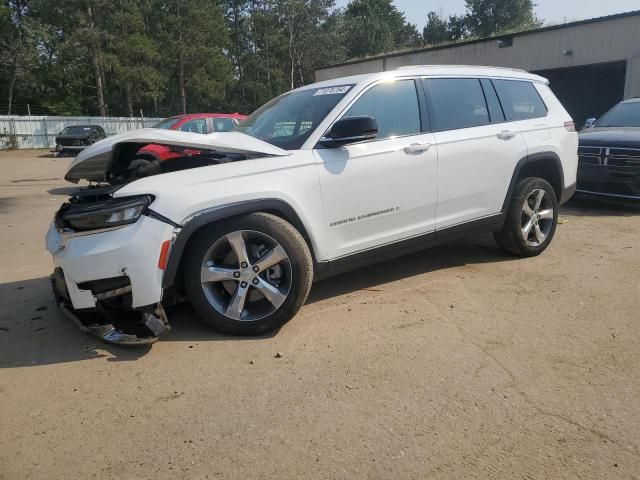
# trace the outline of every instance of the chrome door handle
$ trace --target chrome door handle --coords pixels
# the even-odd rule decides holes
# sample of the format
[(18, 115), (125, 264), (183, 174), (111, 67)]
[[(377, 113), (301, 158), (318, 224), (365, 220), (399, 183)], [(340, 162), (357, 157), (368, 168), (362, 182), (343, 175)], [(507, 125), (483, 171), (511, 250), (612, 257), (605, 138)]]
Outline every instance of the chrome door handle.
[(431, 145), (432, 144), (426, 143), (415, 143), (404, 147), (404, 149), (403, 149), (405, 153), (411, 155), (415, 155), (423, 153), (428, 151)]
[(498, 132), (497, 136), (499, 139), (506, 140), (512, 139), (516, 134), (516, 132), (505, 130)]

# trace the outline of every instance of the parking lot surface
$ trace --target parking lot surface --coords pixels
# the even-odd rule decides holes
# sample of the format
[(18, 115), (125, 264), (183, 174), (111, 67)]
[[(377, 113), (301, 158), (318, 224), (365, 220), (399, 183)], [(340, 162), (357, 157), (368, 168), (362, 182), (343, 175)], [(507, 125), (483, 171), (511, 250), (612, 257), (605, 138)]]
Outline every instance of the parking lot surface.
[(104, 344), (82, 333), (56, 309), (47, 278), (53, 268), (43, 238), (53, 214), (74, 186), (61, 179), (70, 158), (50, 159), (46, 151), (0, 152), (0, 445), (0, 479), (105, 478), (318, 478), (436, 478), (639, 478), (640, 466), (640, 208), (587, 200), (573, 201), (563, 208), (554, 243), (540, 258), (516, 259), (500, 253), (490, 237), (474, 238), (358, 270), (314, 285), (307, 305), (277, 333), (261, 338), (236, 338), (218, 334), (200, 322), (188, 306), (173, 307), (168, 314), (174, 330), (152, 347), (128, 349)]

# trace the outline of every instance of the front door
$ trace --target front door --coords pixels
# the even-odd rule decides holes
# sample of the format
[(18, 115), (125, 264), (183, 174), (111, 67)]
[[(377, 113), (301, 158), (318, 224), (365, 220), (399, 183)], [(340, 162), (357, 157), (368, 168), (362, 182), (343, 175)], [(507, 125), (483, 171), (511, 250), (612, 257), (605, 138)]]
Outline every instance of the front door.
[(329, 253), (331, 259), (337, 258), (433, 231), (435, 227), (435, 210), (437, 202), (437, 158), (433, 134), (423, 132), (417, 87), (413, 78), (375, 84), (358, 97), (343, 117), (368, 115), (374, 117), (378, 124), (378, 135), (374, 140), (337, 148), (315, 149), (314, 154), (317, 159)]

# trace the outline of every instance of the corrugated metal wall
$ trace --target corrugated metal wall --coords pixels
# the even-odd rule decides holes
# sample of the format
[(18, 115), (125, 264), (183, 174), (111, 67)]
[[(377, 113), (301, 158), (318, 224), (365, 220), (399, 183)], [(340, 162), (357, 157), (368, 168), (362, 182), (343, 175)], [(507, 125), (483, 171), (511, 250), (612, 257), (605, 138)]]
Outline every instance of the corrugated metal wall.
[(530, 71), (553, 69), (627, 60), (627, 77), (624, 97), (640, 96), (640, 13), (609, 18), (589, 23), (568, 24), (559, 28), (535, 32), (514, 36), (512, 47), (500, 48), (496, 39), (389, 55), (320, 69), (316, 71), (316, 81), (324, 80), (362, 73), (369, 73), (395, 69), (405, 65), (438, 64), (485, 65), (521, 68)]
[(108, 135), (111, 135), (145, 127), (149, 127), (161, 120), (161, 118), (145, 118), (143, 122), (142, 118), (116, 117), (77, 117), (55, 116), (0, 116), (0, 149), (9, 147), (13, 136), (17, 144), (17, 148), (23, 149), (36, 148), (53, 148), (55, 144), (55, 138), (65, 126), (74, 125), (92, 124), (102, 126)]

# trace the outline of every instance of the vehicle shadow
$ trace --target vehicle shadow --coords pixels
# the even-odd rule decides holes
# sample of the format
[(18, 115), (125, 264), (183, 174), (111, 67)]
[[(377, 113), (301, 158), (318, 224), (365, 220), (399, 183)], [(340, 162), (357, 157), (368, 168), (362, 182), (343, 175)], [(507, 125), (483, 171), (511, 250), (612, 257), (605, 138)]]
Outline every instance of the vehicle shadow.
[[(48, 277), (0, 284), (0, 369), (74, 362), (106, 357), (108, 361), (123, 362), (134, 361), (146, 355), (154, 347), (125, 347), (109, 344), (83, 333), (59, 311), (53, 298)], [(489, 237), (483, 236), (423, 251), (337, 276), (314, 285), (306, 304), (312, 304), (336, 296), (385, 284), (397, 280), (462, 265), (513, 260), (513, 257), (503, 254)], [(277, 331), (261, 337), (235, 337), (219, 333), (202, 322), (189, 304), (170, 307), (167, 311), (172, 328), (159, 342), (259, 341), (277, 335)]]
[(5, 368), (36, 366), (80, 361), (104, 357), (109, 357), (109, 361), (134, 361), (147, 353), (151, 347), (132, 349), (106, 344), (82, 332), (57, 308), (52, 294), (48, 276), (22, 281), (0, 284), (0, 369)]
[(465, 239), (372, 265), (367, 267), (355, 270), (319, 282), (313, 286), (307, 304), (318, 302), (335, 296), (347, 294), (359, 290), (371, 289), (384, 284), (431, 272), (472, 264), (492, 263), (506, 261), (513, 261), (514, 257), (504, 253), (497, 247), (491, 235), (487, 234)]
[[(59, 310), (54, 300), (48, 276), (29, 280), (0, 284), (0, 369), (66, 363), (107, 357), (107, 361), (135, 361), (151, 351), (152, 345), (130, 347), (113, 345), (84, 333)], [(159, 341), (180, 341), (184, 342), (258, 340), (275, 336), (277, 331), (261, 337), (235, 337), (219, 333), (202, 322), (189, 304), (183, 304), (166, 309), (173, 329)]]
[(581, 195), (577, 194), (569, 202), (562, 206), (560, 210), (560, 215), (582, 217), (613, 216), (622, 216), (627, 217), (640, 215), (640, 200), (637, 201), (600, 198)]

